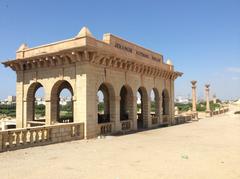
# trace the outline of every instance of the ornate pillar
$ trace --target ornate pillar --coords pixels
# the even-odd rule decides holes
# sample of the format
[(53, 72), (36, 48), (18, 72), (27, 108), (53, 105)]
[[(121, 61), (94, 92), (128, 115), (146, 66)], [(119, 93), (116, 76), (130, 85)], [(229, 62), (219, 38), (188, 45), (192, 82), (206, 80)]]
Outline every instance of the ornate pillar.
[(137, 96), (135, 95), (133, 95), (133, 114), (134, 112), (133, 119), (133, 130), (138, 130), (138, 126), (137, 115)]
[(209, 90), (210, 84), (206, 84), (205, 87), (206, 102), (206, 112), (207, 116), (211, 116), (210, 106), (209, 101), (209, 94), (210, 88)]
[(121, 127), (120, 116), (120, 103), (121, 97), (119, 96), (115, 96), (115, 102), (114, 100), (115, 104), (114, 107), (115, 105), (115, 110), (114, 110), (115, 112), (114, 117), (115, 129), (114, 133), (115, 132), (121, 131)]
[(162, 94), (159, 98), (159, 124), (162, 124), (163, 122), (163, 111), (162, 98)]
[(148, 108), (146, 109), (147, 115), (147, 128), (151, 128), (152, 127), (152, 123), (151, 110), (151, 98), (152, 97), (148, 96), (147, 101), (147, 105), (144, 107)]
[(24, 112), (23, 110), (24, 117), (22, 123), (24, 128), (27, 127), (29, 127), (29, 123), (27, 122), (35, 120), (34, 119), (35, 108), (34, 101), (36, 100), (32, 99), (24, 98), (23, 103), (24, 101)]
[(194, 112), (198, 111), (196, 109), (196, 101), (197, 103), (196, 94), (196, 85), (197, 81), (191, 81), (192, 87), (192, 111)]
[(50, 98), (46, 98), (48, 99), (45, 99), (45, 125), (49, 125), (53, 124), (51, 118), (51, 102)]
[(24, 71), (17, 71), (16, 74), (17, 74), (16, 91), (16, 128), (21, 128), (26, 127), (24, 121), (26, 121), (26, 103), (24, 101)]
[(158, 122), (157, 120), (157, 124), (160, 124), (160, 119), (161, 111), (161, 107), (160, 103), (161, 105), (160, 101), (160, 97), (159, 96), (155, 96), (155, 106), (156, 104), (155, 109), (155, 114), (157, 118)]

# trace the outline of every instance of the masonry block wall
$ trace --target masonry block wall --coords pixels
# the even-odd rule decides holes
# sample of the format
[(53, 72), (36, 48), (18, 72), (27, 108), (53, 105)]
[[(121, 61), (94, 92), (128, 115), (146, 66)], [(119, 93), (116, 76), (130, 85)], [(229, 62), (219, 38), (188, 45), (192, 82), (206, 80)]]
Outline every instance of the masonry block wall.
[[(131, 130), (138, 130), (140, 120), (138, 119), (137, 108), (137, 92), (140, 92), (142, 100), (141, 116), (143, 128), (149, 128), (153, 127), (151, 117), (151, 92), (153, 89), (155, 94), (156, 108), (155, 116), (159, 117), (158, 124), (163, 123), (163, 109), (167, 108), (167, 114), (164, 114), (169, 125), (173, 124), (174, 112), (174, 80), (183, 74), (175, 71), (170, 61), (164, 64), (163, 56), (155, 52), (149, 50), (110, 34), (105, 34), (103, 40), (96, 40), (87, 28), (83, 28), (75, 38), (29, 49), (26, 44), (22, 45), (17, 52), (15, 60), (4, 62), (4, 65), (12, 68), (16, 72), (17, 76), (16, 95), (17, 93), (17, 128), (27, 127), (30, 122), (34, 120), (34, 104), (35, 92), (39, 87), (43, 87), (44, 91), (45, 109), (45, 125), (51, 125), (59, 122), (59, 91), (66, 88), (72, 93), (73, 114), (73, 122), (80, 122), (84, 123), (84, 134), (85, 138), (95, 137), (99, 135), (98, 112), (98, 100), (97, 93), (100, 87), (104, 85), (105, 95), (108, 103), (105, 103), (105, 113), (110, 115), (111, 132), (118, 132), (122, 130), (121, 111), (121, 98), (120, 91), (124, 86), (130, 95), (126, 96), (125, 111), (131, 123)], [(165, 95), (163, 101), (163, 90)], [(161, 103), (165, 100), (165, 104)]]

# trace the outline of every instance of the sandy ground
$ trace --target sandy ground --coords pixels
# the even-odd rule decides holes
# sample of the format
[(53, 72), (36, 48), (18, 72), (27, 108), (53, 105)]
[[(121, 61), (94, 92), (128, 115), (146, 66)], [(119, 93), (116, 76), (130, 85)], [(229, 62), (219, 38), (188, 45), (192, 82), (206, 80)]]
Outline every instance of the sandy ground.
[(59, 179), (64, 178), (99, 178), (122, 179), (141, 178), (145, 179), (152, 178), (175, 178), (222, 179), (240, 178), (240, 115), (233, 115), (230, 113), (221, 116), (205, 119), (199, 121), (181, 125), (141, 132), (129, 135), (110, 137), (103, 139), (97, 139), (76, 141), (8, 152), (0, 154), (0, 179), (11, 178), (20, 178), (18, 179), (30, 178), (34, 179), (43, 178)]

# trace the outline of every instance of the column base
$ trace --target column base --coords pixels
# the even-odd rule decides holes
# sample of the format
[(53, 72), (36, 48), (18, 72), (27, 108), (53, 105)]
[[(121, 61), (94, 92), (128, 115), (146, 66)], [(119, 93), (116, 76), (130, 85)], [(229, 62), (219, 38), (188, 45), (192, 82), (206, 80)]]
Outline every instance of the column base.
[(205, 114), (206, 117), (212, 117), (212, 112), (210, 111), (206, 111)]

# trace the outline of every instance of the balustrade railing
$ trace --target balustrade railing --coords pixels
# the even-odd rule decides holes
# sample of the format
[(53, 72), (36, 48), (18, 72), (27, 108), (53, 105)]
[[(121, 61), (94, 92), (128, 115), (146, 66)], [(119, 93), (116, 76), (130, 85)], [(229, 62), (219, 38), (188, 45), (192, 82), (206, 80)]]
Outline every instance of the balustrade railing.
[(225, 113), (229, 111), (229, 108), (219, 108), (221, 109), (217, 109), (213, 111), (212, 110), (212, 115), (216, 115)]
[(168, 123), (169, 117), (169, 115), (162, 115), (162, 122), (164, 123)]
[(109, 122), (105, 123), (102, 123), (98, 124), (98, 128), (99, 132), (100, 135), (104, 135), (112, 133), (113, 129), (112, 130), (113, 126), (113, 122)]
[(122, 131), (127, 131), (131, 130), (132, 124), (132, 120), (124, 120), (119, 122), (121, 122), (121, 127)]
[(32, 127), (20, 129), (14, 129), (3, 131), (0, 132), (0, 152), (4, 151), (30, 147), (32, 146), (43, 145), (71, 140), (82, 139), (84, 138), (84, 124), (82, 123), (73, 123), (69, 124), (59, 124), (48, 126)]
[(155, 114), (151, 114), (152, 125), (154, 125), (158, 124), (158, 121), (159, 117)]

